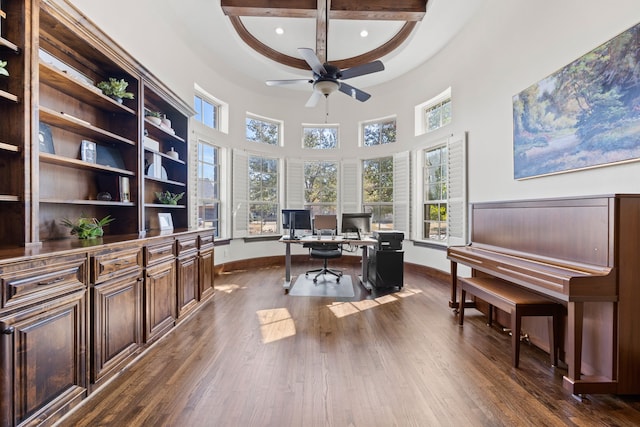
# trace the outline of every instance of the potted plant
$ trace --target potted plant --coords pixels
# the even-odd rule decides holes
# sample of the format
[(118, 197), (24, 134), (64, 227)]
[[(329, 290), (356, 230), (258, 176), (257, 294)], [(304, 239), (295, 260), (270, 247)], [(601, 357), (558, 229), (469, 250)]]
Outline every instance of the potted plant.
[(63, 225), (71, 229), (70, 234), (73, 235), (77, 235), (79, 239), (92, 239), (102, 237), (104, 233), (103, 227), (104, 227), (116, 219), (108, 215), (100, 220), (88, 217), (81, 213), (81, 217), (74, 222), (66, 218), (61, 221)]
[(185, 192), (179, 193), (172, 193), (168, 190), (163, 192), (155, 192), (158, 201), (162, 204), (173, 205), (177, 205), (177, 203), (183, 196)]
[(122, 103), (122, 99), (134, 99), (134, 94), (131, 92), (127, 92), (126, 89), (128, 87), (128, 83), (123, 79), (118, 80), (117, 78), (110, 77), (108, 81), (103, 81), (98, 83), (97, 87), (106, 95), (117, 101), (118, 103)]
[(9, 73), (7, 69), (6, 70), (7, 62), (8, 61), (4, 61), (0, 60), (0, 75), (7, 76), (9, 76)]
[(154, 111), (146, 110), (145, 113), (145, 117), (151, 122), (156, 125), (160, 126), (162, 122), (162, 113), (158, 111)]

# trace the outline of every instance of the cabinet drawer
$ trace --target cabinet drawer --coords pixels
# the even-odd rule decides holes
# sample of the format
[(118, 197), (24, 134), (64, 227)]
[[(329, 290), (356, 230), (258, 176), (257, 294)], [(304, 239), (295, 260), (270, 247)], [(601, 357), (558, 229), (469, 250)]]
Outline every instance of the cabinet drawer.
[(6, 269), (0, 280), (2, 284), (2, 308), (29, 304), (46, 300), (73, 291), (85, 289), (86, 281), (86, 257), (61, 257), (44, 260), (20, 263), (14, 265)]
[(199, 238), (199, 247), (201, 250), (204, 249), (208, 249), (214, 246), (214, 238), (213, 234), (207, 234), (205, 235), (200, 235)]
[(192, 236), (180, 238), (176, 241), (177, 251), (176, 251), (178, 256), (182, 255), (188, 252), (197, 251), (198, 247), (198, 236)]
[(99, 253), (92, 258), (91, 283), (97, 283), (133, 272), (142, 268), (142, 250), (139, 246), (135, 248), (123, 249), (111, 252)]
[(167, 260), (171, 260), (174, 256), (174, 241), (166, 241), (160, 243), (152, 244), (145, 247), (145, 265), (147, 266), (151, 265)]

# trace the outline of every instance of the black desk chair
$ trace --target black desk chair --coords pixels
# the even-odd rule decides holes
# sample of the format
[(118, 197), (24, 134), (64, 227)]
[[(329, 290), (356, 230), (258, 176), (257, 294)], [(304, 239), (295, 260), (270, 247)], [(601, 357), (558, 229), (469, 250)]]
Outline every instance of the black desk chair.
[(316, 273), (313, 282), (316, 283), (319, 276), (329, 274), (335, 276), (338, 284), (343, 274), (341, 271), (328, 269), (328, 260), (342, 257), (342, 245), (329, 239), (335, 235), (337, 227), (337, 217), (334, 215), (316, 215), (314, 218), (314, 227), (316, 234), (321, 239), (316, 242), (310, 242), (303, 244), (310, 249), (310, 257), (323, 260), (323, 268), (310, 270), (305, 273), (306, 278), (311, 273)]
[(330, 274), (336, 277), (336, 282), (339, 283), (343, 273), (337, 270), (328, 269), (328, 260), (342, 257), (342, 245), (327, 241), (323, 242), (319, 241), (318, 242), (306, 243), (305, 246), (310, 248), (310, 257), (323, 260), (323, 267), (319, 269), (310, 270), (305, 273), (306, 278), (311, 273), (317, 273), (313, 279), (313, 283), (317, 283), (317, 280), (320, 275)]

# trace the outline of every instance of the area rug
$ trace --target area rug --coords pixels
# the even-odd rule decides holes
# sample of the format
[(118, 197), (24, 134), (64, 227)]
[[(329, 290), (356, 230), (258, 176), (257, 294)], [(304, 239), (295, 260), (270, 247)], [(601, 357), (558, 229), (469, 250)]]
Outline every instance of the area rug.
[(353, 287), (351, 276), (342, 276), (337, 284), (334, 276), (327, 275), (324, 279), (323, 276), (318, 277), (317, 283), (313, 283), (313, 276), (306, 277), (303, 273), (297, 277), (294, 284), (288, 293), (293, 296), (307, 296), (328, 297), (345, 298), (354, 297), (355, 293)]

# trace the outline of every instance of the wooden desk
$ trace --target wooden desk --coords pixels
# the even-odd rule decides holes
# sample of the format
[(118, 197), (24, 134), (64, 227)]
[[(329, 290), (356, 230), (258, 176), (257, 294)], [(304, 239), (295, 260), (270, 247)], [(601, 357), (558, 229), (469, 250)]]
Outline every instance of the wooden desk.
[(299, 244), (319, 242), (336, 243), (343, 245), (359, 246), (362, 250), (362, 273), (359, 277), (360, 281), (365, 288), (371, 292), (373, 287), (368, 280), (368, 271), (367, 267), (368, 259), (368, 247), (376, 244), (377, 240), (371, 238), (351, 239), (340, 236), (323, 236), (321, 240), (316, 236), (310, 236), (297, 239), (290, 239), (289, 236), (283, 236), (279, 241), (286, 245), (285, 254), (285, 279), (283, 287), (286, 293), (291, 287), (291, 244)]

